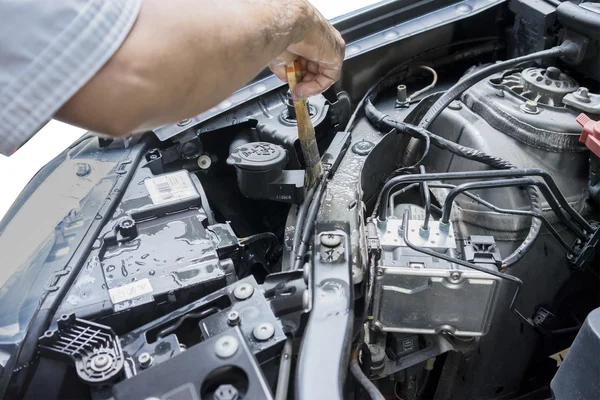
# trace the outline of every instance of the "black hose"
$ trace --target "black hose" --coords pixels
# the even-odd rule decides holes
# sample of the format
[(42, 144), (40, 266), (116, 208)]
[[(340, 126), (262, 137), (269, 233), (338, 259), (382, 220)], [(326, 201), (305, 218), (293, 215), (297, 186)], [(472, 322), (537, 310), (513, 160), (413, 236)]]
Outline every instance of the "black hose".
[[(513, 164), (503, 159), (450, 141), (428, 131), (424, 128), (393, 120), (393, 119), (377, 110), (368, 98), (365, 105), (365, 114), (371, 123), (378, 128), (382, 126), (393, 128), (398, 132), (408, 133), (413, 137), (417, 137), (417, 132), (430, 138), (432, 143), (438, 147), (449, 151), (458, 156), (483, 163), (494, 168), (507, 170), (516, 168)], [(510, 255), (505, 260), (508, 266), (512, 265), (522, 258), (522, 256), (530, 250), (541, 229), (541, 222), (535, 218), (532, 218), (530, 229), (527, 236), (520, 246)], [(541, 206), (539, 202), (538, 194), (534, 188), (528, 187), (527, 192), (529, 197), (532, 210), (537, 213), (541, 213)], [(379, 203), (374, 207), (378, 208)]]
[(578, 33), (595, 40), (600, 40), (600, 16), (598, 13), (567, 1), (559, 3), (556, 10), (556, 15), (561, 24)]
[(199, 319), (205, 318), (209, 316), (218, 312), (220, 308), (212, 307), (205, 310), (199, 312), (186, 314), (179, 318), (176, 323), (162, 330), (157, 334), (157, 338), (160, 339), (172, 333), (180, 327), (185, 320), (190, 318)]
[(292, 358), (292, 339), (288, 338), (285, 343), (281, 354), (279, 370), (276, 389), (275, 400), (284, 400), (288, 398), (288, 392)]
[(378, 389), (368, 378), (363, 372), (355, 356), (354, 355), (350, 363), (350, 369), (353, 376), (356, 380), (365, 390), (369, 396), (371, 400), (385, 400), (385, 398)]
[[(558, 231), (557, 231), (543, 214), (530, 211), (510, 209), (504, 209), (496, 206), (468, 191), (464, 191), (461, 193), (474, 201), (495, 212), (501, 214), (523, 216), (527, 216), (539, 218), (551, 234), (568, 253), (574, 255), (576, 254), (569, 244), (561, 237)], [(457, 185), (447, 184), (430, 184), (429, 188), (438, 188), (453, 189), (457, 187)], [(440, 214), (443, 212), (439, 209)]]
[(298, 247), (300, 243), (302, 236), (303, 229), (306, 219), (306, 215), (314, 197), (315, 192), (319, 182), (317, 184), (312, 186), (308, 191), (298, 211), (296, 219), (293, 240), (291, 255), (291, 261), (290, 265), (293, 266), (297, 257)]
[(451, 210), (454, 199), (460, 194), (466, 190), (489, 188), (495, 188), (521, 186), (536, 186), (541, 190), (552, 209), (561, 222), (567, 226), (582, 240), (586, 240), (587, 238), (584, 232), (577, 226), (563, 213), (559, 204), (547, 185), (543, 182), (530, 178), (520, 178), (516, 179), (504, 179), (496, 180), (465, 183), (456, 187), (450, 191), (446, 198), (444, 203), (442, 216), (440, 222), (445, 224), (449, 224)]
[[(425, 211), (425, 215), (422, 227), (423, 230), (427, 231), (430, 218), (431, 210), (431, 201), (429, 189), (427, 181), (421, 182), (421, 187), (423, 198)], [(426, 174), (425, 166), (420, 165), (420, 174)]]
[(564, 45), (559, 46), (511, 59), (491, 65), (469, 75), (462, 79), (443, 94), (429, 109), (418, 125), (426, 130), (431, 124), (451, 102), (457, 99), (463, 92), (471, 87), (478, 82), (494, 74), (515, 66), (541, 58), (556, 57), (571, 54), (576, 50), (570, 45)]
[(488, 274), (507, 280), (517, 285), (516, 289), (510, 304), (509, 309), (522, 320), (530, 326), (535, 327), (532, 321), (528, 318), (527, 318), (516, 309), (514, 304), (523, 284), (521, 280), (514, 276), (502, 273), (476, 265), (472, 263), (452, 257), (442, 253), (437, 252), (424, 248), (418, 246), (412, 243), (408, 234), (408, 214), (406, 211), (403, 216), (403, 239), (406, 245), (410, 248), (421, 253), (453, 263)]
[(297, 270), (301, 268), (303, 259), (307, 251), (310, 238), (312, 236), (312, 232), (315, 220), (320, 207), (322, 196), (327, 185), (327, 180), (323, 177), (320, 182), (310, 206), (308, 212), (302, 235), (301, 241), (298, 247), (298, 251), (295, 258), (292, 270)]

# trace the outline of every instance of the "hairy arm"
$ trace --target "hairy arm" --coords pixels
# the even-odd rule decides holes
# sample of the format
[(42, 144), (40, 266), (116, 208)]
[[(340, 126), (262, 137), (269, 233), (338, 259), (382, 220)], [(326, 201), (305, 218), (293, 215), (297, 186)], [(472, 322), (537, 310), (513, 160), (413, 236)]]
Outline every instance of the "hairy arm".
[(137, 21), (122, 46), (99, 72), (58, 111), (57, 118), (84, 128), (111, 135), (121, 135), (149, 129), (196, 115), (220, 102), (251, 79), (267, 65), (281, 78), (285, 80), (284, 63), (299, 56), (308, 71), (294, 93), (295, 98), (307, 97), (323, 91), (338, 79), (344, 54), (344, 43), (339, 33), (305, 0), (144, 0)]

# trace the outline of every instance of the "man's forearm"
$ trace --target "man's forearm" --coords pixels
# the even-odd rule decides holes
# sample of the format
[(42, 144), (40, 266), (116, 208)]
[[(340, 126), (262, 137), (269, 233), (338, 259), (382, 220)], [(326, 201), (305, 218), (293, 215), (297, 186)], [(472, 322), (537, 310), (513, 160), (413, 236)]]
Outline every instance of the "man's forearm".
[(240, 1), (214, 0), (144, 0), (138, 19), (122, 46), (96, 76), (77, 93), (58, 113), (59, 118), (95, 131), (112, 134), (119, 134), (148, 129), (191, 116), (215, 105), (249, 80), (290, 45), (301, 38), (303, 29), (310, 29), (312, 8), (299, 1), (291, 1), (283, 8), (281, 0), (244, 0)]

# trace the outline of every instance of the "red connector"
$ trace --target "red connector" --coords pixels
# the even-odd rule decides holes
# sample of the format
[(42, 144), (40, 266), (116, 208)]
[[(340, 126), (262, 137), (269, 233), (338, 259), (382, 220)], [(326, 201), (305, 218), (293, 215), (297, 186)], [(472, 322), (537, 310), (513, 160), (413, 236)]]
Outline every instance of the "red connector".
[(579, 141), (585, 144), (596, 156), (600, 157), (600, 121), (595, 121), (591, 119), (586, 115), (582, 113), (575, 120), (583, 127), (581, 135)]

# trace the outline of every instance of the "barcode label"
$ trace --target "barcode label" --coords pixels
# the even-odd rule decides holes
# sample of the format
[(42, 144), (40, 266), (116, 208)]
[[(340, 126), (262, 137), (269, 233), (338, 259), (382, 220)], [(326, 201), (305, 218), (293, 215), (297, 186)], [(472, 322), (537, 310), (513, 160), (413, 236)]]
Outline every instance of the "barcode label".
[(163, 175), (145, 180), (145, 185), (153, 203), (157, 205), (174, 201), (178, 201), (197, 196), (198, 194), (193, 184), (187, 171), (181, 171), (170, 174)]
[(149, 279), (145, 278), (144, 279), (134, 282), (118, 287), (109, 289), (109, 295), (113, 304), (117, 304), (118, 303), (136, 298), (152, 292), (153, 290)]

